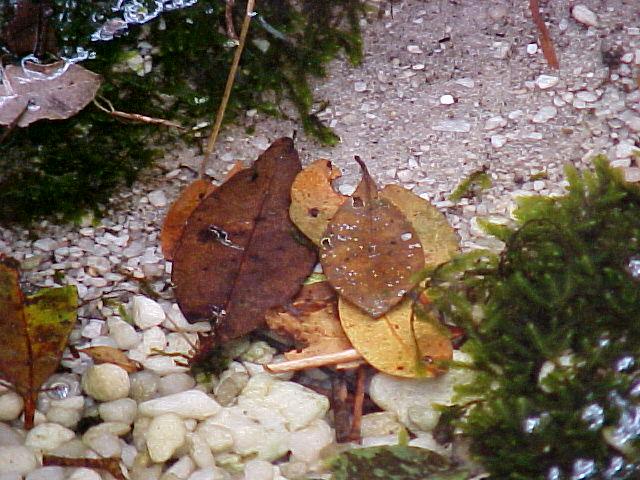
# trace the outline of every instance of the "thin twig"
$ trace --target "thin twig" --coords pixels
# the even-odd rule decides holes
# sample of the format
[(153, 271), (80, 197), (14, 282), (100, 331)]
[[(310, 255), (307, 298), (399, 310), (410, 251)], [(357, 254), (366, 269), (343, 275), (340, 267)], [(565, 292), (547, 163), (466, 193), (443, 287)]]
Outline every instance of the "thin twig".
[(206, 166), (218, 136), (228, 102), (235, 79), (241, 56), (245, 43), (250, 24), (251, 18), (253, 15), (255, 0), (247, 0), (246, 14), (242, 24), (239, 42), (235, 52), (225, 87), (221, 103), (218, 109), (213, 129), (207, 143), (204, 156), (200, 168), (199, 177), (204, 178)]
[(0, 136), (0, 144), (2, 144), (15, 128), (18, 124), (21, 119), (28, 110), (29, 103), (27, 103), (17, 117), (8, 125), (6, 130)]
[(283, 373), (311, 368), (315, 368), (332, 365), (341, 364), (346, 362), (350, 362), (363, 359), (356, 349), (349, 349), (339, 352), (313, 356), (305, 358), (277, 363), (271, 363), (265, 365), (266, 370), (272, 373)]
[(349, 441), (357, 442), (361, 442), (361, 426), (365, 392), (366, 368), (365, 366), (360, 366), (357, 371), (356, 388), (354, 394), (353, 408), (351, 430), (348, 436)]
[(349, 440), (351, 432), (350, 414), (347, 400), (348, 394), (347, 384), (343, 375), (337, 375), (332, 378), (332, 393), (330, 398), (331, 408), (333, 412), (333, 421), (336, 434), (336, 439), (338, 443), (343, 443)]
[(233, 7), (236, 0), (226, 0), (225, 11), (225, 16), (226, 32), (228, 37), (235, 41), (238, 41), (238, 37), (234, 27), (233, 18)]
[(555, 69), (559, 69), (559, 64), (553, 44), (548, 30), (540, 14), (540, 10), (538, 0), (530, 0), (529, 5), (530, 11), (534, 22), (540, 33), (540, 41), (543, 53), (546, 60), (550, 67)]
[(105, 470), (118, 480), (126, 480), (126, 478), (122, 472), (120, 465), (120, 460), (117, 458), (84, 458), (62, 457), (51, 455), (43, 455), (42, 460), (43, 466), (79, 467)]
[(107, 104), (108, 108), (100, 104), (97, 98), (93, 98), (93, 103), (101, 110), (112, 116), (136, 122), (151, 124), (154, 124), (185, 130), (185, 127), (171, 121), (165, 119), (155, 118), (140, 114), (136, 114), (118, 111), (114, 108), (112, 104), (108, 99), (102, 97), (99, 99)]

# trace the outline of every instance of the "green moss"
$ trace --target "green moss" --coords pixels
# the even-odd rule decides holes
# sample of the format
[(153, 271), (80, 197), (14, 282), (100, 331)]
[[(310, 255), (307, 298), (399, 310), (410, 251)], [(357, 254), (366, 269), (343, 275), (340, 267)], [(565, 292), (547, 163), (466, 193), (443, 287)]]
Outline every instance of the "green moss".
[(449, 196), (449, 200), (454, 201), (458, 201), (464, 198), (474, 197), (492, 186), (492, 182), (490, 176), (487, 174), (485, 168), (471, 173), (468, 177), (461, 181), (459, 184)]
[(640, 368), (640, 277), (631, 270), (640, 264), (640, 187), (624, 183), (618, 172), (610, 168), (603, 157), (595, 160), (595, 174), (568, 169), (569, 193), (561, 198), (529, 197), (519, 201), (517, 229), (497, 227), (491, 231), (507, 243), (500, 256), (478, 251), (462, 256), (432, 272), (429, 291), (445, 320), (466, 327), (469, 339), (463, 348), (472, 355), (477, 373), (475, 382), (460, 389), (462, 394), (481, 394), (483, 401), (467, 405), (467, 414), (457, 424), (472, 441), (472, 452), (496, 479), (634, 479), (640, 476)]
[[(219, 105), (234, 51), (224, 33), (224, 3), (216, 0), (200, 1), (191, 7), (167, 12), (144, 25), (129, 24), (128, 33), (110, 41), (94, 42), (89, 38), (106, 19), (116, 17), (106, 2), (52, 0), (51, 24), (58, 38), (59, 51), (53, 54), (73, 57), (79, 47), (94, 51), (95, 59), (82, 62), (83, 66), (102, 75), (104, 79), (99, 95), (111, 101), (117, 110), (177, 121), (187, 126), (212, 120)], [(132, 182), (140, 170), (151, 163), (157, 152), (153, 144), (167, 145), (174, 133), (163, 127), (122, 123), (91, 105), (77, 116), (61, 122), (37, 122), (25, 129), (15, 129), (0, 146), (0, 222), (23, 222), (53, 214), (71, 220), (87, 209), (98, 209), (106, 203), (115, 187)], [(343, 52), (352, 63), (359, 62), (362, 54), (359, 20), (365, 4), (360, 0), (304, 0), (295, 3), (289, 0), (265, 0), (258, 3), (226, 115), (226, 122), (252, 107), (268, 115), (284, 117), (279, 108), (281, 100), (288, 99), (296, 106), (303, 129), (327, 144), (335, 144), (338, 139), (316, 116), (309, 78), (326, 74), (326, 63)], [(126, 61), (150, 56), (153, 66), (151, 72), (141, 76)], [(245, 2), (235, 2), (234, 23), (238, 31), (244, 14)], [(10, 22), (9, 8), (0, 9), (3, 21)]]

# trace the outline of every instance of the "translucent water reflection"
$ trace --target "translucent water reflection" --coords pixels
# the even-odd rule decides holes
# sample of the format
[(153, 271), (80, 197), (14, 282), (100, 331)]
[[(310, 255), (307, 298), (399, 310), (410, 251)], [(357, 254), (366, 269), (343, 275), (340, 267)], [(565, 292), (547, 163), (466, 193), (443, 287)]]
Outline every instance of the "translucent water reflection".
[(604, 422), (604, 410), (599, 404), (595, 403), (584, 408), (581, 417), (581, 419), (587, 423), (589, 430), (597, 430), (601, 428)]
[(593, 476), (596, 472), (596, 468), (594, 460), (589, 459), (578, 459), (574, 462), (572, 471), (571, 480), (585, 480), (583, 479), (593, 478)]
[(640, 279), (640, 255), (635, 255), (637, 256), (632, 256), (629, 260), (627, 267), (627, 270), (634, 279)]

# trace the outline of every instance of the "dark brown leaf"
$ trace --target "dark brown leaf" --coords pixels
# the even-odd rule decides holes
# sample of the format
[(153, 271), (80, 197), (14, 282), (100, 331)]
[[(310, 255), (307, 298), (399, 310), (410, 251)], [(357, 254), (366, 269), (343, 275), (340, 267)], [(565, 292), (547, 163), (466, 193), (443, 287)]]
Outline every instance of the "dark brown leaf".
[(49, 20), (53, 14), (53, 9), (49, 0), (41, 0), (36, 2), (28, 0), (19, 0), (14, 8), (10, 7), (4, 13), (10, 19), (2, 29), (0, 33), (0, 39), (14, 55), (21, 57), (30, 54), (40, 57), (47, 52), (56, 53), (57, 49), (55, 33), (49, 26)]
[(404, 294), (414, 286), (412, 275), (424, 267), (424, 255), (420, 240), (413, 227), (400, 210), (389, 201), (379, 196), (377, 187), (368, 172), (365, 165), (356, 157), (363, 171), (362, 179), (352, 198), (343, 204), (332, 219), (321, 241), (320, 259), (326, 276), (339, 295), (347, 299), (376, 319), (402, 300)]
[(120, 466), (120, 460), (117, 458), (83, 458), (63, 457), (51, 455), (43, 455), (42, 462), (44, 466), (78, 467), (104, 470), (118, 480), (127, 480), (124, 475)]
[(91, 357), (96, 364), (108, 363), (112, 363), (119, 366), (129, 373), (133, 373), (137, 371), (142, 370), (142, 366), (138, 362), (133, 360), (126, 356), (126, 355), (123, 351), (113, 347), (105, 346), (97, 346), (81, 349), (78, 351), (85, 353)]
[(317, 257), (314, 250), (289, 219), (290, 189), (294, 178), (302, 168), (291, 138), (281, 138), (273, 143), (256, 161), (252, 167), (238, 173), (217, 189), (198, 206), (189, 219), (174, 255), (173, 280), (176, 286), (176, 294), (181, 310), (190, 321), (208, 319), (215, 321), (216, 342), (220, 342), (246, 334), (264, 323), (264, 317), (268, 310), (287, 303), (295, 295), (313, 267)]
[(24, 397), (25, 405), (25, 428), (30, 429), (33, 425), (36, 397), (41, 386), (57, 368), (69, 335), (76, 319), (77, 292), (75, 287), (51, 288), (41, 290), (32, 296), (24, 297), (19, 286), (19, 274), (12, 262), (7, 259), (0, 258), (0, 377), (12, 384), (18, 394)]
[(59, 120), (68, 118), (79, 112), (94, 98), (101, 83), (101, 77), (78, 65), (59, 61), (52, 64), (44, 65), (27, 62), (24, 68), (20, 66), (10, 65), (4, 68), (4, 75), (0, 75), (0, 125), (11, 125), (18, 118), (17, 126), (24, 127), (38, 120), (44, 119)]

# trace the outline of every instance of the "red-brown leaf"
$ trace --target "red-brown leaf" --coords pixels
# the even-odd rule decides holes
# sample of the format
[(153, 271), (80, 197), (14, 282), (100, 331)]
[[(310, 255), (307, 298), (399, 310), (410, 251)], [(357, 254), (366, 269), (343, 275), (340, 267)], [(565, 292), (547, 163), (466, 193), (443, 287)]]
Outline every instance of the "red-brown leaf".
[(333, 218), (322, 239), (320, 259), (326, 276), (339, 295), (347, 299), (373, 317), (378, 318), (403, 299), (404, 294), (414, 286), (412, 275), (424, 267), (424, 254), (419, 237), (411, 224), (399, 209), (386, 199), (379, 196), (377, 187), (362, 162), (356, 157), (363, 171), (362, 179), (352, 198), (344, 203)]
[(238, 173), (203, 200), (190, 217), (174, 255), (173, 280), (176, 286), (176, 295), (182, 312), (191, 321), (206, 319), (214, 320), (217, 343), (243, 335), (262, 325), (267, 311), (288, 302), (297, 292), (316, 262), (316, 253), (289, 219), (290, 191), (293, 180), (302, 167), (291, 138), (281, 138), (273, 143), (256, 161), (252, 167)]

